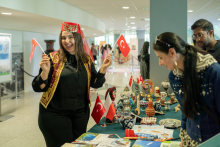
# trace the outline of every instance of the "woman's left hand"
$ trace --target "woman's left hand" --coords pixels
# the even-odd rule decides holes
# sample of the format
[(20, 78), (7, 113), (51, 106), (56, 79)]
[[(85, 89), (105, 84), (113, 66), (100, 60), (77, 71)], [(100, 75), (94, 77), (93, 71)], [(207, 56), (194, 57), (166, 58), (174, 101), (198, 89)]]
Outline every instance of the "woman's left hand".
[(107, 69), (112, 63), (112, 54), (108, 54), (110, 55), (106, 55), (108, 56), (105, 58), (101, 67), (100, 70), (101, 73), (105, 73)]

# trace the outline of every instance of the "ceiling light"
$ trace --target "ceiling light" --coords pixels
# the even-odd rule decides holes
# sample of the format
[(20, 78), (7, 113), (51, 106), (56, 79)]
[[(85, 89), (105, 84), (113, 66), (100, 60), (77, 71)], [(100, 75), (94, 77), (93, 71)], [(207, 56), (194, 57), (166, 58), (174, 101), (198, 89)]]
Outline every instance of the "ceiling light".
[(132, 27), (132, 29), (137, 29), (137, 27)]
[(124, 9), (129, 9), (129, 7), (121, 7)]
[(83, 30), (84, 30), (84, 28), (80, 28)]
[(131, 22), (131, 24), (135, 24), (135, 22)]
[(94, 34), (92, 35), (97, 35), (95, 34)]
[(193, 12), (193, 10), (188, 10), (188, 12)]
[(220, 19), (218, 19), (219, 20), (220, 22)]
[(12, 15), (12, 13), (1, 13), (4, 15)]
[(131, 17), (129, 18), (134, 19), (136, 17)]
[(145, 18), (145, 21), (149, 21), (150, 19), (149, 18)]

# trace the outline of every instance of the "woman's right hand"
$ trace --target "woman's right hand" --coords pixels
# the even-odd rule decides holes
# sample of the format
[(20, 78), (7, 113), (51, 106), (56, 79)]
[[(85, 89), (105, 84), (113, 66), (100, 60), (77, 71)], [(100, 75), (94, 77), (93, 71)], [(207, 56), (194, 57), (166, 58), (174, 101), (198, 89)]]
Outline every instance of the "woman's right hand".
[(42, 59), (40, 63), (40, 67), (41, 67), (43, 71), (49, 73), (50, 67), (50, 57), (49, 59), (48, 55), (44, 54), (42, 55)]

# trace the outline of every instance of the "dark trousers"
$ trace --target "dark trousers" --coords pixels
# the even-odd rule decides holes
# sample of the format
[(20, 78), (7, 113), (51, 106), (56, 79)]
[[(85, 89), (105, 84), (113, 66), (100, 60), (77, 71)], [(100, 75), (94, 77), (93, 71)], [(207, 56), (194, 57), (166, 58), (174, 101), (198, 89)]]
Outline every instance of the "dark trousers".
[(50, 108), (45, 109), (40, 103), (38, 122), (39, 127), (45, 139), (47, 147), (60, 147), (65, 143), (70, 143), (76, 139), (82, 134), (86, 132), (90, 113), (90, 109), (89, 106), (75, 111), (61, 111)]

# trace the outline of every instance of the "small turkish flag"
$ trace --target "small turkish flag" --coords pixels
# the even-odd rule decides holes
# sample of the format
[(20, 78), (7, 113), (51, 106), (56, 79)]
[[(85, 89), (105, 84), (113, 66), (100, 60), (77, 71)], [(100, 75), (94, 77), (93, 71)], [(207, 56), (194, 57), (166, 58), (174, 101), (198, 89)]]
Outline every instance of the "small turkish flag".
[(99, 124), (100, 121), (102, 117), (105, 112), (105, 110), (104, 106), (101, 101), (99, 97), (100, 96), (97, 96), (96, 103), (95, 104), (91, 115), (97, 124)]
[(128, 53), (129, 53), (130, 49), (126, 41), (125, 40), (124, 36), (122, 35), (121, 35), (118, 40), (117, 43), (120, 49), (120, 50), (124, 57), (127, 57)]
[(131, 87), (133, 76), (131, 75), (129, 82), (129, 86)]
[(33, 38), (32, 41), (32, 49), (29, 59), (30, 63), (31, 63), (34, 53), (36, 45), (37, 46), (39, 46), (38, 42)]
[(143, 79), (141, 74), (140, 76), (140, 81), (142, 85), (143, 83)]
[(139, 78), (137, 78), (137, 82), (139, 85), (140, 80), (139, 82)]

